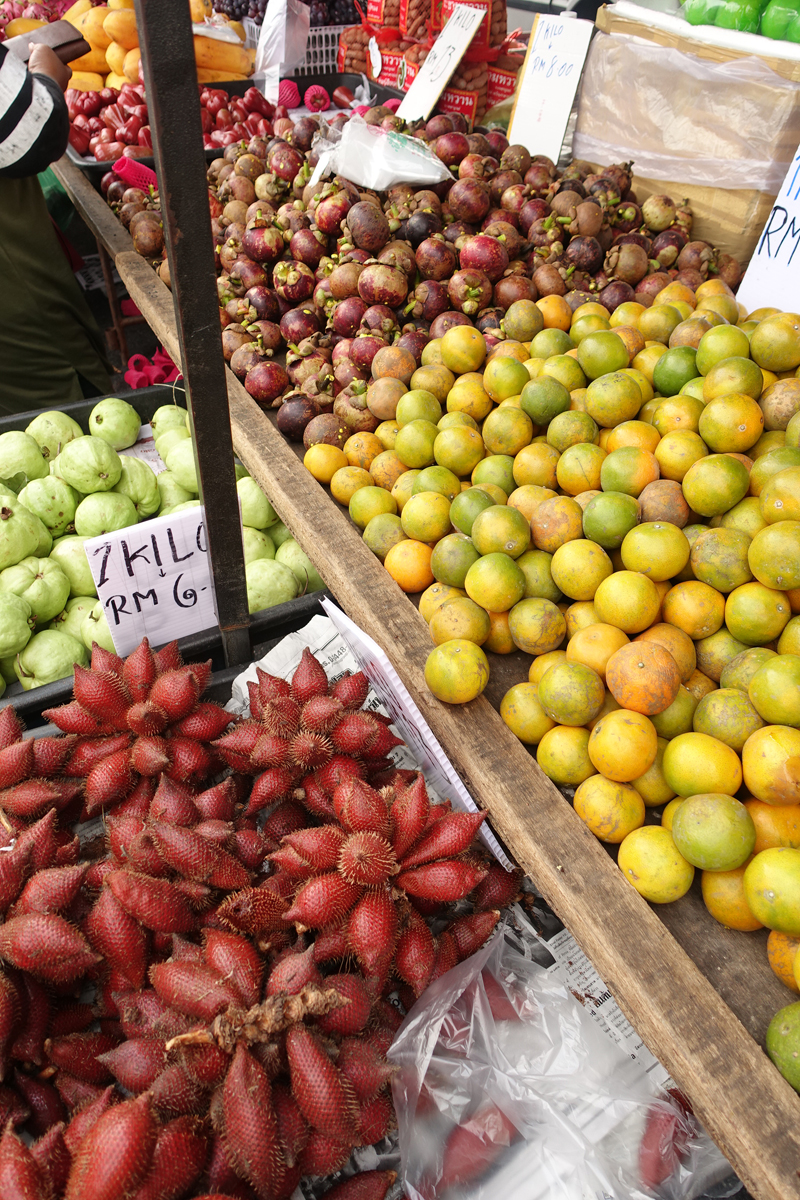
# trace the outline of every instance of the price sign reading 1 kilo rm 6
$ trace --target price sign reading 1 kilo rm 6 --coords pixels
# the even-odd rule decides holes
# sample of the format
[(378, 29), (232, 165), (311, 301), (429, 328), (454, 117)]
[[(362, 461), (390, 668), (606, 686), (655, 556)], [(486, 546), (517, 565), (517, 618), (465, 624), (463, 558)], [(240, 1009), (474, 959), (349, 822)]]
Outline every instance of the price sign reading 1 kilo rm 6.
[(544, 154), (558, 162), (563, 141), (593, 30), (592, 22), (566, 17), (550, 17), (538, 16), (531, 34), (520, 83), (509, 125), (508, 136), (511, 143), (524, 145), (531, 154)]
[(397, 111), (397, 116), (407, 121), (423, 118), (427, 119), (472, 40), (486, 12), (460, 3), (456, 8), (434, 44)]
[(209, 628), (217, 623), (214, 594), (205, 531), (203, 507), (194, 507), (179, 513), (149, 520), (146, 525), (126, 528), (86, 540), (84, 547), (117, 654), (124, 656), (131, 652), (146, 635), (155, 646)]

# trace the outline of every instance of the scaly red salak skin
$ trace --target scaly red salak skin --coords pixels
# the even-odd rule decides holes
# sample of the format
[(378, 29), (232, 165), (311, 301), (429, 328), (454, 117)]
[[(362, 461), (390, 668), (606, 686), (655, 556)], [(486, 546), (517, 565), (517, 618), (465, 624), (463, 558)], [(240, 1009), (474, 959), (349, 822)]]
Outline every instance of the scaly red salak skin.
[[(178, 1200), (202, 1177), (212, 1195), (288, 1200), (303, 1173), (331, 1174), (348, 1159), (354, 1146), (383, 1137), (394, 1119), (386, 1087), (393, 1070), (383, 1057), (401, 1017), (383, 998), (394, 968), (417, 991), (482, 942), (496, 922), (498, 906), (458, 921), (433, 941), (427, 926), (406, 900), (442, 907), (451, 893), (488, 876), (486, 868), (462, 857), (481, 818), (451, 813), (449, 803), (431, 809), (422, 775), (394, 770), (387, 753), (396, 743), (386, 718), (359, 711), (369, 686), (360, 672), (329, 687), (322, 666), (306, 651), (290, 685), (258, 670), (250, 721), (234, 722), (220, 706), (199, 701), (211, 665), (183, 666), (174, 645), (154, 654), (145, 642), (125, 663), (95, 646), (91, 670), (78, 673), (76, 700), (55, 713), (67, 736), (20, 743), (21, 727), (10, 709), (0, 711), (0, 785), (19, 830), (11, 852), (0, 856), (0, 906), (13, 907), (0, 931), (0, 951), (12, 965), (0, 981), (0, 1058), (59, 1068), (54, 1083), (13, 1069), (13, 1078), (30, 1102), (15, 1111), (9, 1091), (9, 1111), (46, 1136), (28, 1155), (45, 1182), (45, 1200)], [(58, 828), (58, 807), (73, 810), (81, 777), (85, 780), (84, 815), (112, 807), (107, 826), (113, 857), (81, 863), (79, 842)], [(371, 1172), (346, 1181), (340, 1200), (383, 1200), (392, 1174)], [(48, 998), (49, 987), (65, 995), (104, 959), (96, 1009)], [(220, 754), (236, 773), (203, 791), (210, 771), (219, 769)], [(255, 888), (250, 879), (270, 851), (274, 872)], [(204, 1113), (218, 1131), (207, 1174), (202, 1174), (210, 1146)], [(322, 976), (318, 964), (337, 960), (340, 973)], [(138, 1099), (120, 1102), (109, 1077)], [(262, 835), (253, 815), (267, 806)], [(322, 824), (309, 828), (308, 811)], [(506, 881), (490, 875), (494, 890)]]
[(4, 1200), (51, 1200), (52, 1193), (47, 1179), (27, 1146), (8, 1126), (0, 1139), (0, 1194)]
[(80, 1144), (74, 1157), (65, 1193), (64, 1200), (118, 1200), (122, 1196), (129, 1196), (142, 1182), (149, 1172), (155, 1146), (158, 1128), (152, 1114), (149, 1096), (145, 1095), (123, 1102), (106, 1110)]
[(286, 1033), (286, 1051), (289, 1063), (292, 1091), (299, 1107), (308, 1123), (324, 1135), (342, 1143), (356, 1144), (358, 1133), (355, 1095), (350, 1084), (329, 1058), (319, 1037), (304, 1025), (294, 1025)]
[(277, 1119), (272, 1101), (271, 1085), (267, 1073), (241, 1042), (237, 1047), (223, 1087), (222, 1101), (225, 1127), (225, 1144), (227, 1156), (237, 1173), (251, 1185), (261, 1200), (272, 1200), (273, 1195), (281, 1188), (286, 1168), (280, 1145)]

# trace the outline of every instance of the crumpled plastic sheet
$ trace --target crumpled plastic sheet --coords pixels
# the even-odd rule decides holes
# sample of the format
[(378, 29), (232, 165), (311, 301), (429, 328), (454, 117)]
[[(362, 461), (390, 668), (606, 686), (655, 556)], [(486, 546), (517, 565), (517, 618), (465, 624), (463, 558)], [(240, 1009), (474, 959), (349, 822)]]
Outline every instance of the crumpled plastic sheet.
[[(388, 1056), (400, 1068), (393, 1082), (404, 1182), (408, 1200), (646, 1200), (692, 1200), (713, 1186), (717, 1196), (732, 1196), (740, 1187), (724, 1157), (700, 1127), (683, 1097), (659, 1091), (643, 1067), (607, 1037), (555, 973), (524, 955), (505, 921), (484, 948), (429, 987), (400, 1028)], [(526, 921), (520, 909), (514, 909), (516, 921)], [(541, 960), (553, 962), (546, 950)]]
[(312, 143), (312, 149), (318, 152), (319, 160), (310, 181), (314, 183), (324, 176), (339, 174), (359, 186), (375, 190), (385, 190), (397, 183), (404, 182), (414, 186), (432, 185), (451, 177), (449, 169), (425, 144), (414, 138), (394, 132), (388, 132), (365, 122), (359, 115), (352, 115), (341, 132), (325, 124), (321, 126)]
[(625, 34), (596, 34), (591, 44), (582, 79), (573, 149), (575, 156), (598, 164), (633, 159), (637, 176), (726, 189), (751, 189), (777, 194), (800, 141), (800, 86), (781, 77), (755, 56), (718, 63)]

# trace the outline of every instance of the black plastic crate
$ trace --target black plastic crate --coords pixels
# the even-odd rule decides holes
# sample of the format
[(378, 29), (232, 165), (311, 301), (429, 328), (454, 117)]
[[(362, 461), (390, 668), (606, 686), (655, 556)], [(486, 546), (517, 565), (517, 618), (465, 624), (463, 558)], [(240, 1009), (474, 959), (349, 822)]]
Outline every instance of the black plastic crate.
[[(318, 591), (250, 615), (251, 644), (259, 646), (270, 638), (268, 649), (288, 633), (300, 627), (322, 610), (317, 599), (324, 594)], [(0, 700), (0, 708), (12, 703), (29, 726), (42, 723), (41, 710), (69, 702), (72, 695), (72, 676), (25, 692), (19, 683), (9, 685)], [(186, 398), (182, 382), (173, 388), (173, 384), (163, 384), (141, 389), (113, 393), (135, 408), (143, 423), (147, 423), (160, 406), (176, 401), (184, 407)], [(218, 625), (177, 640), (182, 654), (187, 661), (204, 661), (211, 657), (214, 672), (225, 670), (221, 636)], [(92, 410), (103, 397), (99, 397), (61, 406), (59, 410), (72, 417), (88, 432), (88, 419)], [(0, 434), (11, 431), (22, 431), (44, 408), (26, 413), (0, 418)], [(229, 671), (228, 685), (243, 668), (247, 664), (241, 664)], [(252, 657), (260, 657), (266, 650), (262, 649)]]
[[(325, 87), (330, 95), (337, 86), (345, 86), (353, 90), (362, 84), (361, 75), (333, 73), (329, 74), (297, 76), (295, 79), (302, 96), (307, 88), (315, 84)], [(101, 179), (113, 167), (111, 162), (99, 162), (81, 156), (68, 144), (67, 155), (70, 161), (79, 167), (99, 191)], [(222, 81), (204, 86), (226, 90), (229, 94), (242, 96), (249, 87), (253, 86), (253, 80), (240, 80)], [(405, 93), (372, 82), (371, 89), (375, 91), (380, 102), (390, 98), (401, 98)], [(224, 148), (204, 151), (206, 160), (210, 161), (223, 155)], [(152, 155), (135, 160), (155, 171), (155, 162)]]

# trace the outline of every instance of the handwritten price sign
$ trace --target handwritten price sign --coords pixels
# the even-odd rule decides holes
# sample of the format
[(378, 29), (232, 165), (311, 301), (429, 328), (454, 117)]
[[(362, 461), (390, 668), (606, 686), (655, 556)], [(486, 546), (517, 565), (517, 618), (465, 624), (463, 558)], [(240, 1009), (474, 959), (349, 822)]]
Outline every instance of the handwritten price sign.
[(793, 159), (738, 292), (737, 298), (749, 312), (764, 306), (780, 306), (784, 311), (793, 312), (800, 310), (800, 147)]
[(592, 22), (562, 17), (557, 18), (538, 16), (531, 35), (522, 73), (522, 78), (510, 120), (508, 134), (510, 142), (523, 145), (533, 154), (545, 154), (554, 161), (558, 160), (593, 29)]
[(485, 15), (485, 10), (472, 8), (463, 4), (459, 4), (438, 37), (397, 111), (398, 116), (408, 121), (428, 117), (473, 38)]
[(173, 515), (150, 520), (143, 526), (127, 528), (87, 540), (84, 547), (117, 653), (122, 656), (132, 652), (145, 635), (156, 645), (217, 625), (215, 600), (206, 540), (203, 508), (196, 507)]

